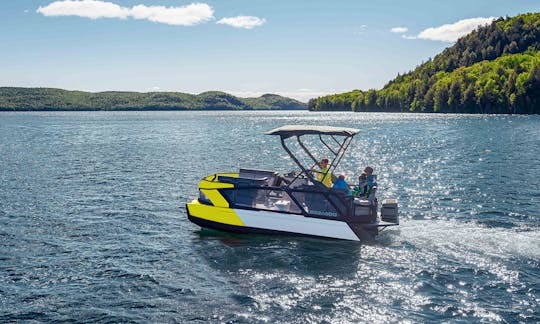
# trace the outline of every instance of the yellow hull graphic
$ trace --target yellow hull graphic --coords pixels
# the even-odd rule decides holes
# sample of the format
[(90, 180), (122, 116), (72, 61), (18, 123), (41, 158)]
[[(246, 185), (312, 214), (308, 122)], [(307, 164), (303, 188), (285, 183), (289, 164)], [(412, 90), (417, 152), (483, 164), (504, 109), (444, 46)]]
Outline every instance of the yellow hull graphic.
[(200, 203), (196, 200), (191, 201), (193, 202), (187, 204), (188, 212), (192, 217), (195, 217), (209, 221), (228, 225), (241, 226), (245, 226), (234, 210), (230, 208), (217, 207), (203, 204)]

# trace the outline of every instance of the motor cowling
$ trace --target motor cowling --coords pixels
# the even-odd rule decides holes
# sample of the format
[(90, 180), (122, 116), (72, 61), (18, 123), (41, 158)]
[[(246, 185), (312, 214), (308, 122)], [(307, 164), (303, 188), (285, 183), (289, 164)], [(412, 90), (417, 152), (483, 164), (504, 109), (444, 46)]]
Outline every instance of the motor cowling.
[(397, 224), (399, 224), (398, 209), (398, 203), (397, 199), (386, 199), (382, 201), (381, 210), (381, 221)]

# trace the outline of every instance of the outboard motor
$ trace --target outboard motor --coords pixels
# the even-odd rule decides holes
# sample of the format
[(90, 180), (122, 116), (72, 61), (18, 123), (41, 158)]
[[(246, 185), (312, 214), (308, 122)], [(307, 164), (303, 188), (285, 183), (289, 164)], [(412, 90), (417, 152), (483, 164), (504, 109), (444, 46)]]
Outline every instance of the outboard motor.
[(399, 224), (398, 210), (398, 206), (397, 199), (386, 199), (382, 201), (381, 214), (381, 220), (390, 223)]

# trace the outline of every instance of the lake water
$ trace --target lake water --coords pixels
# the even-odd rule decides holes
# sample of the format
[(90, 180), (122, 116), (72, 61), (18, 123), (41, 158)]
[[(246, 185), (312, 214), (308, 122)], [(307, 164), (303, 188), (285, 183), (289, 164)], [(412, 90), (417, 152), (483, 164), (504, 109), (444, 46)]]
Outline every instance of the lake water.
[[(498, 116), (281, 112), (84, 112), (36, 113), (0, 113), (0, 321), (199, 322), (279, 322), (314, 323), (423, 321), (539, 322), (540, 314), (540, 116)], [(355, 139), (341, 169), (350, 182), (365, 165), (373, 165), (378, 176), (380, 198), (399, 198), (401, 223), (398, 229), (383, 231), (374, 245), (321, 239), (229, 234), (202, 230), (186, 219), (185, 203), (197, 196), (197, 184), (204, 175), (246, 167), (290, 171), (292, 167), (277, 139), (263, 133), (284, 124), (311, 124), (355, 127), (364, 130)]]

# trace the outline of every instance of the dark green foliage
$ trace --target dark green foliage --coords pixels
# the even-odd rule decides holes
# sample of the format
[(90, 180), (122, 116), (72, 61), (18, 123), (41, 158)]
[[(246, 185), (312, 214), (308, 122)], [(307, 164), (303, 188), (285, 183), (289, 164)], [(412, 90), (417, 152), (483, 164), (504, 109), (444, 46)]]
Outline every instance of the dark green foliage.
[(306, 104), (293, 99), (283, 97), (278, 95), (272, 94), (265, 94), (260, 97), (256, 98), (243, 98), (242, 100), (248, 105), (257, 109), (285, 110), (297, 110), (308, 109)]
[(413, 71), (403, 75), (399, 75), (381, 90), (355, 91), (310, 100), (307, 107), (311, 110), (396, 111), (463, 113), (495, 113), (536, 114), (540, 113), (540, 13), (522, 15), (512, 18), (501, 18), (487, 26), (481, 27), (462, 38), (431, 60), (419, 66)]
[(94, 93), (46, 88), (30, 88), (0, 87), (0, 110), (48, 110), (52, 111), (61, 110), (273, 110), (296, 109), (306, 109), (306, 104), (293, 99), (267, 94), (257, 98), (239, 98), (226, 93), (213, 91), (195, 95), (173, 92), (156, 92), (148, 93), (126, 92), (108, 92)]

